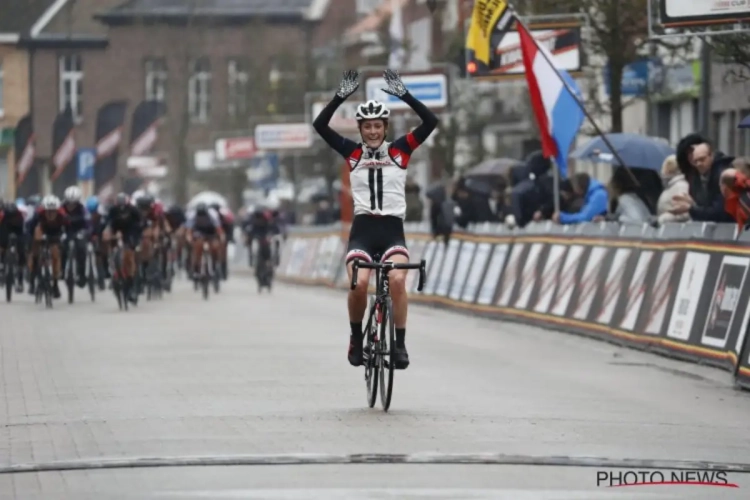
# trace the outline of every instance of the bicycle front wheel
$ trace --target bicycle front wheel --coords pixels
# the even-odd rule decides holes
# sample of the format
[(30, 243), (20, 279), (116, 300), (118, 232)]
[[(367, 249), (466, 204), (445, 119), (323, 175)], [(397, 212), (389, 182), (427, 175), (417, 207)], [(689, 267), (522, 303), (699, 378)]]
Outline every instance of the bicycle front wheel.
[(367, 399), (369, 408), (373, 408), (377, 399), (379, 375), (379, 366), (378, 362), (379, 356), (375, 355), (378, 344), (374, 342), (377, 330), (375, 299), (371, 299), (369, 309), (368, 321), (364, 330), (364, 337), (365, 341), (364, 352), (365, 376), (367, 391)]
[(380, 380), (381, 402), (384, 411), (388, 411), (391, 403), (395, 368), (393, 360), (394, 359), (395, 339), (395, 326), (393, 318), (393, 310), (391, 297), (387, 297), (385, 301), (381, 304), (381, 311), (382, 313), (380, 325), (378, 357), (380, 373)]

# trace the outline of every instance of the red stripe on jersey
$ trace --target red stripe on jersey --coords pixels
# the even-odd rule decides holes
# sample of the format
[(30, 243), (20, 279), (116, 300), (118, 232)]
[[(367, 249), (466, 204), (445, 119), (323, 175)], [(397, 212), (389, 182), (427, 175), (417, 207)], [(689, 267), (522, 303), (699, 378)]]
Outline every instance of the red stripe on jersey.
[(413, 153), (414, 149), (415, 151), (420, 145), (420, 144), (412, 132), (409, 132), (406, 136), (406, 140)]

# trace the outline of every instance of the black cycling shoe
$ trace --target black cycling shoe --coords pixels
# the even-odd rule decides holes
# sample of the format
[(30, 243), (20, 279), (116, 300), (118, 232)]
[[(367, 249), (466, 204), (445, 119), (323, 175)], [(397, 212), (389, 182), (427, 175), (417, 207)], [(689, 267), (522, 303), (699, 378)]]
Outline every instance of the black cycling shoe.
[(403, 370), (407, 368), (410, 363), (407, 351), (405, 346), (400, 347), (396, 346), (394, 350), (393, 357), (393, 361), (395, 369)]
[(363, 353), (362, 338), (359, 338), (359, 342), (355, 337), (350, 336), (350, 341), (348, 353), (348, 360), (351, 365), (357, 367), (363, 365)]

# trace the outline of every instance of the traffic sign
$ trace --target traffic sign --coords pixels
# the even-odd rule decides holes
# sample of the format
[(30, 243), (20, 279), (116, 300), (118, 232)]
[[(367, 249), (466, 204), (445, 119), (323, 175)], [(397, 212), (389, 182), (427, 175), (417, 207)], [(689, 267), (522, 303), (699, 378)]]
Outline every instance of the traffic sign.
[[(448, 105), (449, 93), (447, 76), (441, 72), (435, 74), (401, 75), (402, 81), (411, 94), (429, 108), (434, 109), (442, 109)], [(399, 98), (381, 91), (388, 86), (383, 77), (374, 77), (367, 79), (365, 87), (368, 101), (374, 99), (385, 103), (392, 110), (404, 110), (411, 108)]]
[(82, 148), (77, 151), (77, 163), (78, 181), (89, 181), (94, 179), (94, 167), (96, 160), (96, 148)]

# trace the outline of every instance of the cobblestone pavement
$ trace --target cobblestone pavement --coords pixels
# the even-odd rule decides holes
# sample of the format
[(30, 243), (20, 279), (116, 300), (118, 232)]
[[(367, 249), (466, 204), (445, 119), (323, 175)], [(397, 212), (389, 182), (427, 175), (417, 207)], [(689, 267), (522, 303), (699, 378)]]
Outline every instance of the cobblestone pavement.
[[(750, 440), (746, 431), (750, 396), (733, 389), (727, 373), (568, 335), (421, 307), (411, 309), (407, 339), (413, 366), (398, 374), (391, 412), (366, 408), (363, 371), (349, 367), (345, 358), (348, 328), (344, 295), (338, 291), (278, 285), (271, 295), (258, 295), (252, 280), (238, 275), (206, 303), (185, 283), (159, 303), (144, 303), (128, 313), (117, 312), (114, 298), (106, 293), (97, 304), (56, 302), (54, 310), (44, 310), (25, 297), (11, 304), (0, 304), (0, 465), (131, 457), (224, 456), (229, 454), (483, 452), (535, 455), (584, 455), (617, 458), (694, 459), (750, 463)], [(589, 489), (595, 486), (595, 470), (474, 466), (384, 466), (338, 465), (157, 469), (0, 474), (0, 498), (74, 498), (145, 497), (145, 491), (161, 491), (160, 498), (298, 498), (320, 487), (317, 498), (337, 498), (329, 488), (353, 487), (346, 498), (382, 498), (367, 488), (414, 487), (501, 488), (530, 492), (550, 482), (552, 488)], [(276, 488), (287, 485), (288, 496), (248, 494), (247, 488)], [(502, 498), (498, 490), (478, 491), (471, 498)]]

